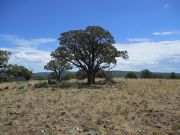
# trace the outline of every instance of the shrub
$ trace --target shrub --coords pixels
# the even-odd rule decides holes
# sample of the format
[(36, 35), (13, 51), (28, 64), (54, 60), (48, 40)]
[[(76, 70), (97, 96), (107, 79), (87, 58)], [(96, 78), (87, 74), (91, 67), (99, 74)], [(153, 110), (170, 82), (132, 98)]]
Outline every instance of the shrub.
[(74, 74), (70, 72), (69, 72), (65, 74), (63, 78), (63, 80), (69, 80), (74, 78)]
[(107, 72), (106, 70), (105, 74), (104, 78), (105, 76), (105, 81), (109, 82), (113, 82), (113, 77), (112, 72)]
[(171, 79), (177, 79), (178, 78), (175, 72), (172, 72), (169, 77)]
[(137, 78), (137, 76), (134, 72), (131, 72), (127, 73), (128, 74), (124, 77), (127, 78)]
[(153, 73), (151, 72), (147, 69), (143, 70), (142, 70), (140, 74), (140, 77), (143, 78), (152, 78), (153, 77)]
[(85, 71), (81, 70), (80, 70), (76, 72), (75, 75), (76, 79), (82, 80), (87, 78), (87, 73)]
[(48, 87), (48, 83), (44, 81), (45, 82), (39, 82), (35, 84), (34, 83), (34, 88), (44, 88)]

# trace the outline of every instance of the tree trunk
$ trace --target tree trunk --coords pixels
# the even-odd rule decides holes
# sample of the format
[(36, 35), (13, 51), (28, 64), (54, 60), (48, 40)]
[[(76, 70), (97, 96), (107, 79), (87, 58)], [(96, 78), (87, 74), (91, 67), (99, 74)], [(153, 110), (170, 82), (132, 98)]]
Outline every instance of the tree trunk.
[(88, 72), (87, 75), (87, 84), (90, 85), (95, 84), (95, 73), (93, 72)]

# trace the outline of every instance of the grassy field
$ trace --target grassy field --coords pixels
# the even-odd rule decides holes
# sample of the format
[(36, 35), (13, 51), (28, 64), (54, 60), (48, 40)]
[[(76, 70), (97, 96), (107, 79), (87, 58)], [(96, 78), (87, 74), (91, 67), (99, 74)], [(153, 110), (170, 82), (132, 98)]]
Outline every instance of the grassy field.
[(116, 83), (107, 85), (103, 85), (100, 80), (96, 86), (88, 87), (81, 82), (73, 81), (63, 87), (53, 86), (49, 86), (45, 88), (35, 88), (34, 84), (39, 83), (34, 81), (27, 82), (5, 83), (0, 84), (0, 134), (5, 135), (167, 135), (180, 135), (180, 80), (164, 80), (156, 79), (152, 80), (150, 79), (146, 80), (140, 79), (135, 80), (125, 79), (116, 79)]

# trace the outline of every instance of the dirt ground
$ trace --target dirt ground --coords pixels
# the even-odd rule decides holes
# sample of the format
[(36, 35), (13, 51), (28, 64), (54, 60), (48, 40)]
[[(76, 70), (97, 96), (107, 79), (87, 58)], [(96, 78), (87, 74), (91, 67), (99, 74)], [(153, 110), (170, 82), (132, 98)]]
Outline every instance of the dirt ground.
[(101, 80), (94, 86), (88, 87), (81, 82), (75, 81), (71, 81), (63, 86), (42, 86), (42, 88), (35, 88), (34, 85), (41, 82), (34, 81), (26, 82), (2, 83), (0, 85), (0, 134), (5, 135), (180, 135), (180, 80), (152, 79), (142, 80), (144, 79), (115, 79), (116, 83), (110, 84), (103, 84)]

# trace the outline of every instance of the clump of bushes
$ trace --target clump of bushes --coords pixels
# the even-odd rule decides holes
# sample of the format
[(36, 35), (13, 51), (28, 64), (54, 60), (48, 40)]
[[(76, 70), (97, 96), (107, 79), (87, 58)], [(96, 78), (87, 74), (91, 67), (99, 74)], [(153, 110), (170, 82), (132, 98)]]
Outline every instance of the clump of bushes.
[(105, 81), (110, 82), (114, 82), (112, 72), (105, 72), (105, 77), (104, 75)]
[(178, 79), (178, 77), (175, 72), (172, 72), (169, 77), (171, 79)]
[(34, 88), (47, 88), (48, 87), (48, 83), (44, 81), (43, 82), (39, 82), (35, 84), (34, 83)]
[(137, 75), (133, 72), (128, 72), (126, 76), (124, 77), (127, 78), (136, 79), (137, 77)]
[(141, 71), (140, 76), (142, 78), (153, 78), (153, 73), (147, 69), (145, 69)]
[(96, 77), (99, 78), (104, 78), (105, 80), (105, 81), (109, 82), (113, 82), (113, 77), (112, 72), (108, 71), (100, 70), (100, 71), (96, 73)]

